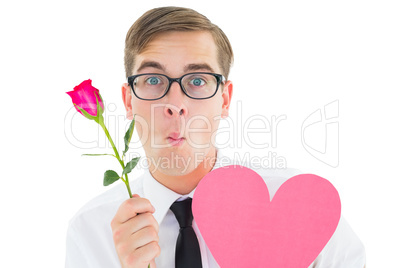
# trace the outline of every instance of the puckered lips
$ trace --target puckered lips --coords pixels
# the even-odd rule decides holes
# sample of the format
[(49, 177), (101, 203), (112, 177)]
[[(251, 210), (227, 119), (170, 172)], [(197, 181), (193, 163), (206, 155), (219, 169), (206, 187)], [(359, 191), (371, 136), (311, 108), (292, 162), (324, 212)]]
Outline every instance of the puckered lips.
[(186, 138), (181, 136), (179, 132), (173, 132), (168, 135), (167, 140), (171, 146), (180, 146), (185, 142)]

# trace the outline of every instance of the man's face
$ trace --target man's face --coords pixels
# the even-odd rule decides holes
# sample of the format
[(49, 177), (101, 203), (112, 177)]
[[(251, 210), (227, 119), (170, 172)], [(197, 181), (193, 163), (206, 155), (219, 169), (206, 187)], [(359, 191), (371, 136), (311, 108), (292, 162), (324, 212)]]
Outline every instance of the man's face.
[[(204, 157), (211, 158), (215, 157), (215, 137), (219, 124), (220, 118), (227, 116), (232, 92), (232, 85), (229, 81), (220, 85), (217, 94), (211, 98), (203, 100), (191, 99), (183, 93), (178, 83), (173, 82), (169, 91), (162, 99), (151, 101), (138, 99), (133, 93), (129, 85), (124, 84), (122, 90), (128, 118), (131, 119), (135, 114), (136, 128), (149, 162), (151, 174), (156, 170), (162, 173), (173, 176), (181, 176), (191, 172), (203, 161)], [(191, 32), (171, 32), (160, 34), (147, 45), (143, 52), (136, 56), (133, 74), (152, 73), (164, 74), (172, 78), (177, 78), (191, 72), (209, 72), (223, 74), (217, 62), (217, 49), (211, 33), (206, 32), (195, 31)]]

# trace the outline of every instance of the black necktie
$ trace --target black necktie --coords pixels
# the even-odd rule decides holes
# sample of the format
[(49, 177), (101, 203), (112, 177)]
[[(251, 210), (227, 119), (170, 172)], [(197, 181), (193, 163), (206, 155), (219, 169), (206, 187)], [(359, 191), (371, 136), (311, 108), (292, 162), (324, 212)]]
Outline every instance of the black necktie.
[(193, 216), (191, 208), (192, 201), (191, 197), (183, 201), (178, 201), (174, 202), (170, 208), (174, 214), (180, 226), (180, 229), (176, 245), (175, 264), (175, 268), (202, 268), (201, 256), (200, 251), (198, 240), (194, 231), (192, 227)]

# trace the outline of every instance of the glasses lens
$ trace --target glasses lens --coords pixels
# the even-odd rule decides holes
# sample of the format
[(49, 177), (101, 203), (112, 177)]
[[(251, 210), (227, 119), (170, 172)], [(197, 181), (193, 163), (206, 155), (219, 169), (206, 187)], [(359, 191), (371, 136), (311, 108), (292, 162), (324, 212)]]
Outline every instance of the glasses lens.
[(194, 74), (189, 74), (183, 77), (182, 81), (182, 85), (188, 95), (194, 98), (209, 98), (214, 94), (217, 89), (217, 81), (216, 77), (210, 74), (200, 73), (199, 74), (193, 73)]
[(136, 94), (139, 98), (148, 99), (156, 99), (161, 97), (164, 93), (167, 88), (169, 83), (168, 79), (164, 76), (155, 74), (145, 74), (137, 77), (136, 78), (133, 82), (133, 87)]

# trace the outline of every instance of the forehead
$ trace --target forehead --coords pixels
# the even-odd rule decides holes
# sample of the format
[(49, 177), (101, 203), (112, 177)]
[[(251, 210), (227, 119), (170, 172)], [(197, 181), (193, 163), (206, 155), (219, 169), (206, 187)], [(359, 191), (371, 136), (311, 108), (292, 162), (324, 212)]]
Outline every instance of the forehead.
[[(151, 62), (157, 63), (168, 73), (177, 75), (184, 72), (187, 66), (192, 65), (209, 65), (212, 72), (221, 73), (218, 63), (217, 56), (217, 47), (213, 38), (209, 32), (201, 31), (190, 31), (186, 32), (180, 31), (173, 31), (159, 34), (150, 41), (143, 50), (136, 57), (133, 73), (137, 73), (142, 72), (141, 67), (144, 63)], [(148, 64), (147, 68), (152, 65)]]

